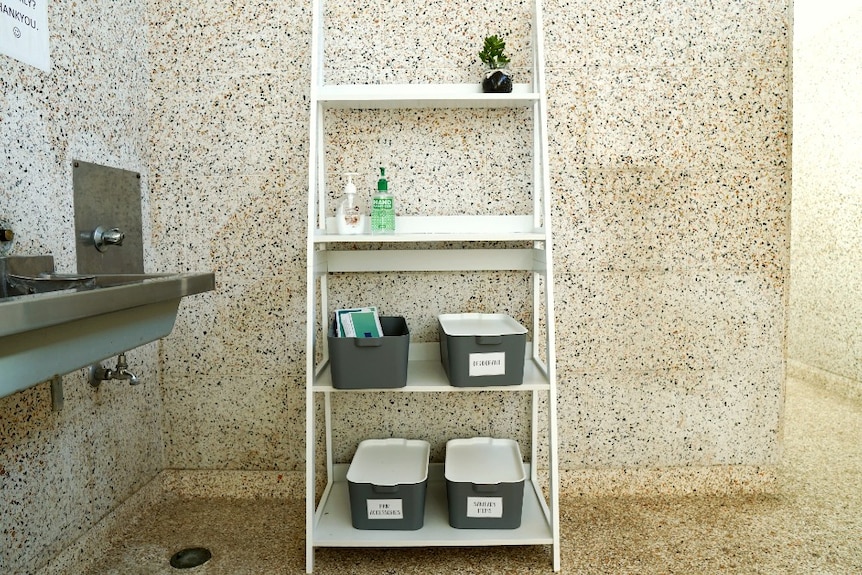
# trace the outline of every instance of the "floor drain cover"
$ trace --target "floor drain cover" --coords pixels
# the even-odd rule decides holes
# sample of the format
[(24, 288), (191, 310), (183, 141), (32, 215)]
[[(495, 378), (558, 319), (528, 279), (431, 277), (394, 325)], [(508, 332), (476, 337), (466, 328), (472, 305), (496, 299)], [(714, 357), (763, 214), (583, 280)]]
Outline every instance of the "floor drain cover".
[(208, 549), (201, 547), (183, 549), (175, 554), (170, 558), (170, 566), (180, 569), (191, 568), (201, 565), (210, 559), (212, 555)]

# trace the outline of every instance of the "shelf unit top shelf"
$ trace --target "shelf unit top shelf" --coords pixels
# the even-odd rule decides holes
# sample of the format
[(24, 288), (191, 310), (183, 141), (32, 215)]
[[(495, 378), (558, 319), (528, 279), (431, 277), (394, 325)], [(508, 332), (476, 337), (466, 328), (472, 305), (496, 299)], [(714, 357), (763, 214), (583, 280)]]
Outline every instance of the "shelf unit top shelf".
[(514, 84), (512, 93), (504, 94), (495, 94), (483, 93), (479, 82), (469, 84), (333, 84), (320, 86), (312, 94), (312, 99), (326, 108), (366, 109), (411, 108), (505, 108), (528, 107), (541, 99), (541, 94), (535, 91), (530, 84)]

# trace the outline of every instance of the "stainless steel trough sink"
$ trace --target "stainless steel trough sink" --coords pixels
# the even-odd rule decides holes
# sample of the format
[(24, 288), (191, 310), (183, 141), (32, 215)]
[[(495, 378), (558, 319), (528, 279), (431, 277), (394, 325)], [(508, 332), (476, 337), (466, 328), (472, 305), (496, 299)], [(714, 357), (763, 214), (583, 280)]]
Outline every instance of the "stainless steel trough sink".
[[(22, 295), (4, 284), (0, 299), (0, 397), (7, 395), (168, 335), (172, 331), (181, 298), (215, 289), (214, 273), (177, 273), (173, 274), (113, 274), (95, 275), (94, 287), (66, 289)], [(25, 262), (0, 257), (0, 281), (6, 282), (8, 273), (37, 276), (41, 273), (53, 273), (52, 269), (46, 270), (45, 260), (22, 272)]]

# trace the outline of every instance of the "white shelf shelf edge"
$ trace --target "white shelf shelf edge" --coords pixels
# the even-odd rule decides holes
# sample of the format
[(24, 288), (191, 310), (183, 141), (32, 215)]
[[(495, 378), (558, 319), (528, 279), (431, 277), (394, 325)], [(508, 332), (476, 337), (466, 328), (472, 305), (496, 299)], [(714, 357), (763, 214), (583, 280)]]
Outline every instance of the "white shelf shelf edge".
[(331, 372), (328, 364), (321, 368), (312, 388), (313, 392), (357, 393), (366, 392), (401, 392), (405, 393), (424, 392), (449, 393), (485, 391), (510, 392), (543, 391), (549, 389), (550, 385), (543, 367), (531, 357), (531, 345), (527, 344), (523, 383), (519, 385), (505, 385), (473, 387), (458, 387), (450, 385), (439, 357), (439, 343), (415, 343), (410, 345), (406, 387), (394, 388), (345, 389), (335, 388), (332, 383)]
[(546, 228), (535, 227), (533, 215), (511, 215), (505, 216), (495, 215), (473, 216), (457, 215), (459, 216), (396, 216), (396, 234), (372, 235), (366, 217), (366, 229), (363, 234), (351, 235), (340, 235), (336, 233), (336, 222), (334, 217), (326, 217), (326, 229), (316, 229), (313, 237), (314, 243), (363, 243), (367, 242), (380, 243), (462, 241), (545, 241), (547, 233)]
[[(355, 529), (352, 524), (348, 485), (344, 477), (348, 464), (335, 465), (335, 479), (321, 501), (317, 511), (313, 542), (315, 547), (400, 547), (532, 545), (552, 545), (554, 541), (552, 531), (545, 513), (541, 493), (528, 478), (525, 482), (521, 526), (516, 529), (457, 529), (449, 526), (446, 487), (441, 464), (432, 464), (429, 471), (423, 527), (415, 531), (397, 530), (365, 530)], [(529, 465), (525, 465), (526, 474), (529, 479)]]
[(488, 94), (482, 92), (480, 82), (466, 84), (360, 84), (326, 85), (320, 86), (313, 92), (312, 99), (326, 108), (369, 109), (407, 108), (506, 108), (531, 106), (541, 98), (540, 94), (533, 91), (531, 84), (514, 84), (512, 93), (504, 94)]

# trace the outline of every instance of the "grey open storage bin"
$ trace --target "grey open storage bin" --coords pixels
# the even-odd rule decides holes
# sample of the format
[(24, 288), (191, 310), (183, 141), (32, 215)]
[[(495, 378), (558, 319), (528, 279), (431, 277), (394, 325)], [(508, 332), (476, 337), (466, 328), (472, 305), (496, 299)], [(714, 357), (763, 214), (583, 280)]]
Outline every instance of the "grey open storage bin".
[(336, 320), (331, 321), (328, 337), (331, 373), (333, 387), (340, 389), (398, 388), (406, 386), (410, 337), (406, 319), (400, 316), (381, 316), (380, 321), (384, 336), (375, 338), (336, 337)]
[(430, 443), (425, 440), (389, 439), (365, 440), (360, 443), (347, 472), (348, 487), (352, 524), (355, 529), (406, 530), (417, 530), (423, 527), (430, 451)]
[(523, 382), (527, 329), (513, 318), (505, 314), (464, 313), (439, 315), (438, 319), (441, 361), (451, 385), (459, 387), (518, 385)]
[(444, 471), (447, 491), (449, 523), (453, 528), (472, 529), (515, 529), (520, 527), (522, 514), (524, 485), (526, 476), (518, 444), (515, 440), (483, 437), (447, 441)]

